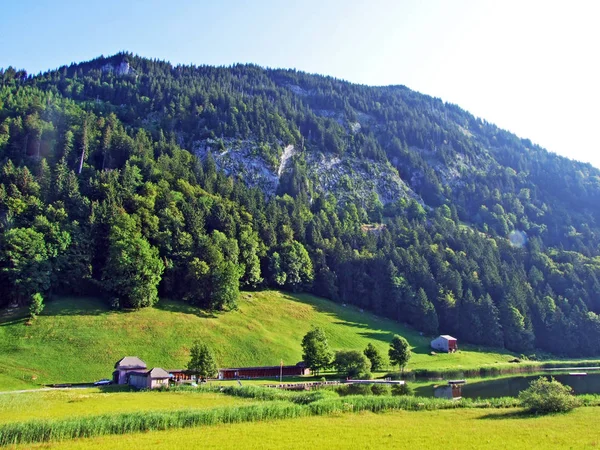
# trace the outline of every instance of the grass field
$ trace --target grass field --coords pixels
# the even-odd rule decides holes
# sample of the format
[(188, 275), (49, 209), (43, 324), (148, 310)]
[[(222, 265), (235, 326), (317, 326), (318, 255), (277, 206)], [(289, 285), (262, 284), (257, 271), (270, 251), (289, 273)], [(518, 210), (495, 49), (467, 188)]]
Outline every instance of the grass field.
[(201, 392), (194, 393), (190, 392), (103, 392), (99, 389), (93, 388), (11, 394), (0, 395), (0, 423), (16, 422), (37, 419), (57, 419), (69, 417), (77, 417), (115, 413), (166, 410), (203, 409), (217, 407), (249, 404), (253, 400), (237, 397), (229, 396), (217, 393)]
[(277, 365), (282, 358), (285, 364), (294, 364), (301, 360), (301, 338), (313, 326), (322, 326), (333, 349), (363, 349), (370, 341), (386, 354), (389, 342), (395, 333), (405, 336), (415, 349), (408, 368), (442, 369), (504, 364), (512, 355), (462, 345), (459, 353), (430, 355), (429, 338), (395, 322), (309, 295), (296, 295), (275, 291), (241, 293), (238, 310), (215, 315), (191, 307), (184, 303), (162, 300), (156, 307), (127, 312), (110, 311), (101, 300), (86, 298), (59, 298), (47, 303), (45, 311), (29, 326), (22, 315), (0, 317), (0, 390), (24, 389), (38, 384), (72, 382), (86, 382), (110, 376), (115, 362), (125, 355), (138, 355), (151, 367), (156, 366), (168, 369), (184, 367), (188, 360), (189, 349), (196, 338), (206, 342), (216, 351), (219, 366), (260, 365)]
[(269, 422), (235, 424), (84, 439), (58, 443), (21, 446), (15, 448), (72, 449), (99, 449), (103, 448), (120, 449), (142, 448), (165, 449), (197, 448), (210, 449), (236, 448), (253, 449), (294, 449), (299, 448), (322, 449), (440, 448), (449, 449), (571, 449), (599, 448), (600, 444), (600, 424), (596, 419), (600, 411), (598, 407), (580, 408), (567, 414), (538, 417), (520, 415), (517, 410), (447, 410), (412, 412), (400, 411), (377, 414), (370, 413), (348, 414), (324, 417), (310, 417)]

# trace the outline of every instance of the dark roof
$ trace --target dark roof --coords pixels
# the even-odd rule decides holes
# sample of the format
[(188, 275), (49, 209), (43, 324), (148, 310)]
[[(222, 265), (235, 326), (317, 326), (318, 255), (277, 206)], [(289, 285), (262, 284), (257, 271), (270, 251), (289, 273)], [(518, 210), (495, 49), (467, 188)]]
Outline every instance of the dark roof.
[(125, 369), (129, 370), (136, 369), (146, 369), (147, 367), (146, 363), (137, 357), (133, 356), (127, 356), (118, 361), (115, 365), (115, 369)]
[(140, 371), (130, 372), (128, 376), (135, 375), (146, 377), (150, 377), (152, 379), (162, 379), (171, 378), (171, 376), (168, 372), (161, 368), (153, 368), (147, 371)]

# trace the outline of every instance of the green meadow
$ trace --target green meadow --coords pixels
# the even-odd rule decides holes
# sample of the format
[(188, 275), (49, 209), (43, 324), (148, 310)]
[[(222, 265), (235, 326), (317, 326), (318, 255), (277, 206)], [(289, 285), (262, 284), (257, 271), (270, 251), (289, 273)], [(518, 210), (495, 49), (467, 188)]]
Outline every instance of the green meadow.
[(216, 407), (244, 405), (253, 402), (249, 399), (225, 395), (212, 392), (176, 392), (138, 391), (124, 392), (111, 388), (96, 388), (61, 390), (6, 394), (0, 395), (0, 423), (18, 422), (41, 419), (56, 419), (109, 414), (171, 410), (203, 409)]
[(51, 449), (121, 449), (142, 448), (165, 449), (197, 448), (210, 449), (236, 448), (285, 449), (309, 448), (314, 449), (346, 449), (350, 448), (371, 449), (418, 449), (433, 448), (456, 449), (591, 449), (600, 447), (600, 424), (597, 420), (600, 407), (579, 408), (567, 414), (544, 416), (521, 416), (517, 409), (495, 410), (463, 409), (458, 410), (412, 411), (398, 411), (375, 414), (370, 412), (340, 414), (331, 416), (303, 417), (296, 419), (233, 424), (82, 439), (53, 443), (21, 445), (14, 448)]
[(28, 325), (24, 310), (0, 317), (0, 390), (26, 389), (40, 384), (87, 382), (110, 376), (115, 362), (125, 355), (140, 356), (150, 367), (183, 368), (188, 361), (190, 345), (197, 339), (206, 342), (214, 349), (220, 366), (266, 365), (294, 364), (301, 360), (301, 339), (313, 325), (324, 329), (334, 350), (349, 349), (363, 349), (370, 341), (386, 355), (393, 334), (405, 336), (413, 347), (413, 356), (407, 369), (440, 370), (503, 366), (514, 356), (506, 352), (463, 345), (458, 353), (430, 355), (429, 336), (422, 336), (412, 329), (393, 321), (309, 295), (297, 295), (276, 291), (242, 292), (237, 310), (218, 314), (203, 311), (178, 301), (161, 300), (157, 306), (135, 311), (111, 311), (101, 300), (90, 298), (57, 298), (47, 304), (42, 314)]

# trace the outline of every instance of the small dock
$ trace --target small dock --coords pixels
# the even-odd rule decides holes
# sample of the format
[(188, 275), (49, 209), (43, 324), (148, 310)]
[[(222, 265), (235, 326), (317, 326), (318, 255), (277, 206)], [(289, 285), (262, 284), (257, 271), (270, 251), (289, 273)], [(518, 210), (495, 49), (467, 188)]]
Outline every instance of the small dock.
[(343, 383), (348, 384), (375, 384), (396, 385), (404, 385), (405, 381), (403, 380), (377, 379), (375, 380), (347, 380)]
[(369, 380), (350, 380), (336, 381), (314, 382), (285, 383), (265, 385), (265, 387), (289, 390), (309, 390), (315, 388), (332, 385), (353, 384), (367, 384), (404, 385), (406, 381), (402, 380), (381, 379)]
[(289, 383), (283, 383), (277, 384), (265, 385), (265, 387), (272, 388), (288, 390), (308, 390), (319, 387), (332, 385), (336, 385), (343, 384), (339, 381), (326, 381), (324, 382), (311, 382)]

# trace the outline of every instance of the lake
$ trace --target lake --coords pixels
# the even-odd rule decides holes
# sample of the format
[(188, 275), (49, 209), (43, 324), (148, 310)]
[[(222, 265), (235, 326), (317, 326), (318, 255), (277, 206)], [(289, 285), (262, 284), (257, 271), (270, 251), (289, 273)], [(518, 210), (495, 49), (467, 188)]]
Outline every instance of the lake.
[(433, 388), (433, 396), (444, 398), (455, 398), (459, 397), (472, 398), (490, 398), (510, 396), (511, 397), (517, 397), (520, 392), (528, 388), (530, 382), (542, 376), (552, 377), (564, 384), (572, 387), (575, 394), (589, 394), (600, 393), (600, 373), (595, 373), (589, 373), (585, 376), (574, 376), (563, 373), (550, 374), (546, 373), (534, 375), (508, 377), (475, 382), (470, 384), (468, 380), (466, 384), (456, 386), (440, 385), (437, 387)]

